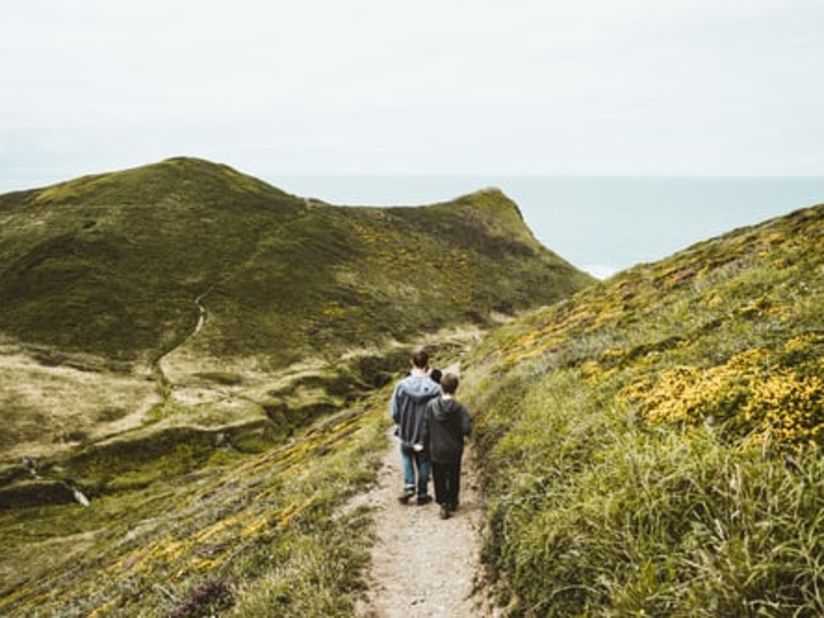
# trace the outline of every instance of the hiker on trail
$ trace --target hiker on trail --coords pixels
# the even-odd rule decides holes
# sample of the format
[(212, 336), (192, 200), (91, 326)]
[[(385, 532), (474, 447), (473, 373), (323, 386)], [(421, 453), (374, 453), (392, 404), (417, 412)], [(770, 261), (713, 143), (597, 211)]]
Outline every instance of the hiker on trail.
[(417, 505), (424, 505), (431, 501), (428, 491), (428, 482), (431, 471), (429, 455), (423, 440), (423, 423), (426, 404), (439, 395), (439, 385), (428, 377), (428, 354), (424, 348), (420, 347), (414, 350), (411, 356), (411, 373), (396, 385), (390, 403), (390, 414), (397, 426), (396, 433), (401, 442), (400, 447), (404, 478), (404, 489), (399, 498), (401, 503), (407, 504), (413, 496), (417, 496)]
[(464, 444), (464, 437), (469, 435), (471, 430), (471, 421), (467, 408), (453, 398), (459, 383), (458, 377), (447, 372), (441, 379), (440, 385), (441, 397), (431, 400), (426, 406), (423, 429), (425, 444), (430, 453), (435, 490), (435, 500), (440, 506), (440, 515), (442, 519), (448, 519), (451, 513), (457, 509), (459, 502), (461, 462)]

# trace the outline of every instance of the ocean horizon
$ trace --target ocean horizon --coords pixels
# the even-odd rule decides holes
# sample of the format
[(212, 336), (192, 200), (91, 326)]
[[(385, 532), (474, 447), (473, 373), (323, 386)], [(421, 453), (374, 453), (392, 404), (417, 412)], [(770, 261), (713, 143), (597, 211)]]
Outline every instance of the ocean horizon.
[(601, 279), (636, 264), (658, 260), (703, 240), (803, 208), (824, 202), (824, 177), (798, 177), (524, 176), (467, 175), (298, 175), (268, 174), (261, 178), (286, 191), (340, 205), (379, 206), (415, 206), (440, 202), (487, 187), (498, 187), (517, 203), (528, 226), (543, 244), (576, 266)]

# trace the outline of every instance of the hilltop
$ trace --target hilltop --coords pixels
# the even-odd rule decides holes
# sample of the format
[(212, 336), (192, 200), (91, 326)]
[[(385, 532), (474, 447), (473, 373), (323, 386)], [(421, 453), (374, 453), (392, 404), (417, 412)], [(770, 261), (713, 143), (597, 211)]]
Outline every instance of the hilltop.
[(543, 308), (489, 334), (469, 359), (473, 408), (481, 412), (478, 429), (491, 529), (484, 554), (501, 596), (514, 615), (675, 615), (679, 616), (754, 615), (820, 615), (823, 611), (818, 562), (824, 548), (824, 519), (821, 445), (824, 441), (824, 252), (824, 206), (816, 206), (703, 242), (661, 261), (634, 267), (552, 306)]
[(190, 334), (197, 320), (196, 297), (208, 307), (210, 319), (196, 346), (205, 353), (236, 356), (264, 356), (270, 367), (281, 367), (320, 350), (342, 349), (355, 342), (367, 344), (467, 321), (486, 324), (492, 311), (508, 313), (558, 299), (590, 280), (533, 239), (514, 203), (496, 189), (477, 192), (446, 203), (420, 208), (363, 208), (337, 207), (293, 196), (227, 167), (195, 159), (177, 158), (136, 169), (81, 178), (43, 189), (0, 195), (0, 301), (4, 305), (0, 330), (23, 341), (125, 361), (155, 358)]
[(407, 370), (409, 346), (425, 341), (443, 364), (455, 362), (486, 329), (534, 307), (561, 299), (593, 281), (535, 240), (514, 203), (498, 190), (484, 189), (438, 205), (387, 208), (339, 207), (292, 195), (224, 166), (196, 159), (178, 158), (139, 168), (77, 179), (45, 188), (0, 195), (0, 410), (0, 540), (5, 550), (0, 572), (0, 613), (18, 616), (34, 613), (197, 616), (233, 609), (240, 615), (349, 616), (362, 585), (371, 531), (367, 509), (347, 507), (349, 500), (374, 482), (386, 442), (386, 402), (392, 382)]
[[(226, 166), (189, 158), (175, 158), (140, 168), (80, 178), (49, 187), (0, 196), (0, 365), (5, 384), (12, 384), (0, 401), (10, 422), (0, 441), (0, 459), (47, 452), (62, 444), (81, 444), (174, 416), (173, 424), (198, 422), (213, 426), (266, 418), (263, 410), (298, 405), (286, 399), (290, 387), (273, 379), (273, 374), (315, 372), (346, 354), (384, 347), (447, 328), (488, 326), (493, 320), (561, 298), (592, 280), (537, 242), (522, 220), (516, 205), (498, 190), (482, 190), (442, 204), (404, 208), (338, 207), (294, 196)], [(316, 407), (330, 406), (328, 392), (316, 395)]]

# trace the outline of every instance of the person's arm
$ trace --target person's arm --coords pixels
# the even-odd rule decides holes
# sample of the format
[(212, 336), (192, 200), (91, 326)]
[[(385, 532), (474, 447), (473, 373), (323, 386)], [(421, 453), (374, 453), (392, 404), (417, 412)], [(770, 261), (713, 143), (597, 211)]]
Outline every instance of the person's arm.
[(399, 423), (399, 413), (397, 400), (398, 398), (398, 393), (401, 386), (399, 382), (394, 389), (390, 401), (390, 410), (389, 408), (390, 416), (396, 425)]
[(463, 435), (468, 437), (471, 433), (471, 418), (467, 409), (463, 406), (461, 406), (461, 427)]
[(421, 444), (423, 445), (423, 449), (426, 450), (429, 448), (430, 434), (430, 423), (431, 407), (431, 403), (428, 403), (424, 410), (423, 419), (421, 427)]

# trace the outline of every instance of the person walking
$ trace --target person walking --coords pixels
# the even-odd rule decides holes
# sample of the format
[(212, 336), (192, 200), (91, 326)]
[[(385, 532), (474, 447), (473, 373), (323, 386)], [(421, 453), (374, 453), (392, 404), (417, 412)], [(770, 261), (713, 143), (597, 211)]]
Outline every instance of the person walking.
[(441, 379), (440, 384), (441, 397), (430, 401), (426, 406), (423, 429), (423, 438), (430, 454), (435, 490), (435, 500), (440, 506), (440, 515), (442, 519), (448, 519), (451, 513), (457, 509), (459, 502), (461, 462), (464, 445), (464, 438), (471, 433), (471, 421), (468, 409), (454, 398), (459, 382), (458, 376), (447, 372)]
[(422, 347), (417, 347), (411, 354), (411, 373), (396, 385), (390, 403), (390, 415), (397, 426), (395, 434), (400, 438), (400, 448), (404, 479), (404, 489), (398, 500), (405, 505), (415, 496), (418, 506), (431, 502), (431, 497), (428, 493), (428, 482), (431, 471), (429, 452), (423, 439), (423, 424), (426, 405), (439, 395), (439, 385), (428, 377), (429, 357), (427, 351)]

